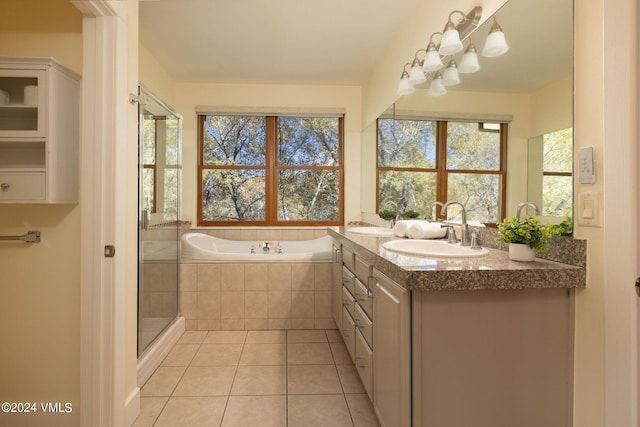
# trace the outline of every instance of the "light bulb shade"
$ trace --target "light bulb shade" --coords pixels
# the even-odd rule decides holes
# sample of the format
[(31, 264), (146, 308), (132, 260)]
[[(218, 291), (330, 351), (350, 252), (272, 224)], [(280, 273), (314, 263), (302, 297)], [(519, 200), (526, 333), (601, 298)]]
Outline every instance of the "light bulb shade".
[(509, 48), (506, 42), (505, 36), (501, 29), (493, 31), (488, 35), (482, 53), (483, 57), (496, 57), (501, 55), (507, 52)]
[(458, 67), (458, 71), (461, 73), (474, 73), (480, 69), (477, 52), (474, 50), (468, 49), (463, 55), (459, 66)]
[(412, 93), (416, 90), (414, 86), (410, 83), (408, 74), (404, 73), (403, 77), (400, 80), (399, 86), (398, 89), (398, 95), (401, 96), (408, 95)]
[(442, 37), (439, 50), (440, 55), (444, 56), (453, 55), (459, 52), (463, 49), (463, 45), (460, 39), (459, 33), (457, 29), (453, 28), (445, 31)]
[(444, 86), (453, 86), (458, 84), (461, 82), (459, 76), (458, 69), (456, 63), (452, 60), (444, 71), (443, 76), (442, 82)]
[(438, 72), (434, 77), (432, 81), (428, 90), (428, 94), (432, 96), (440, 96), (446, 94), (447, 91), (445, 87), (442, 82), (442, 75)]
[[(424, 72), (428, 73), (433, 72), (439, 70), (444, 67), (444, 65), (438, 52), (435, 48), (435, 45), (433, 45), (433, 49), (428, 48), (425, 57), (423, 67)], [(432, 46), (431, 42), (429, 46)]]
[(410, 68), (408, 81), (412, 86), (424, 83), (427, 79), (424, 72), (421, 64), (416, 64)]

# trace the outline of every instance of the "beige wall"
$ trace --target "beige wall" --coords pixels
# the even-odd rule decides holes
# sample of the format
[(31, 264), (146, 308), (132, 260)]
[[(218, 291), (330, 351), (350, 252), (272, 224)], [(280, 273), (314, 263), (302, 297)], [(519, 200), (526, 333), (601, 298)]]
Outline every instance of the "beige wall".
[[(3, 401), (72, 402), (75, 412), (62, 423), (70, 426), (76, 422), (79, 408), (80, 319), (80, 205), (12, 205), (0, 204), (0, 235), (19, 235), (31, 229), (42, 231), (41, 244), (0, 243), (0, 283), (2, 290), (0, 309), (4, 320), (0, 326), (0, 377), (0, 395)], [(80, 72), (82, 68), (82, 32), (81, 15), (67, 0), (37, 0), (26, 2), (3, 2), (3, 23), (0, 27), (0, 55), (35, 56), (52, 56), (75, 71)], [(54, 425), (48, 420), (33, 418), (30, 422), (42, 425)]]

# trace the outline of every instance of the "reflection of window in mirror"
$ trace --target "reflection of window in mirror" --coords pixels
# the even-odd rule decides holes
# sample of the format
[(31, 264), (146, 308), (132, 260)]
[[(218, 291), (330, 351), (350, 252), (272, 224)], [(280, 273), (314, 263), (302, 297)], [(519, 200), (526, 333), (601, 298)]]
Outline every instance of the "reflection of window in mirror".
[[(505, 158), (506, 136), (506, 124), (432, 120), (396, 117), (378, 119), (378, 160), (377, 164), (378, 204), (380, 210), (388, 200), (398, 204), (400, 212), (411, 210), (418, 211), (421, 217), (430, 217), (429, 207), (435, 201), (457, 200), (465, 206), (468, 220), (491, 224), (495, 223), (504, 217), (504, 187), (506, 172)], [(450, 220), (460, 220), (460, 214), (453, 206), (448, 213)]]
[(541, 206), (542, 216), (572, 216), (572, 196), (573, 188), (572, 165), (572, 153), (573, 143), (572, 128), (567, 128), (529, 139), (528, 164), (529, 168), (528, 187), (528, 199)]

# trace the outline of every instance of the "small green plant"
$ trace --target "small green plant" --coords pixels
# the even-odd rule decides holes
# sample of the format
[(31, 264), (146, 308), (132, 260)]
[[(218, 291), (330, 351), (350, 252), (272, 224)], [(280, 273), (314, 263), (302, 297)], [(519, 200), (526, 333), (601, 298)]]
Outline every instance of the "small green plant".
[(548, 225), (550, 236), (572, 236), (573, 230), (573, 224), (571, 218), (567, 215), (561, 223), (553, 225)]
[(393, 210), (385, 209), (379, 211), (379, 217), (384, 220), (392, 220), (396, 218), (396, 214)]
[(532, 214), (524, 218), (517, 218), (515, 217), (507, 218), (503, 221), (497, 223), (499, 235), (498, 241), (508, 244), (515, 243), (524, 244), (539, 252), (548, 252), (547, 241), (550, 236), (548, 227), (541, 224), (539, 220), (535, 219)]
[(418, 218), (420, 214), (417, 211), (413, 210), (406, 210), (402, 215), (403, 218), (411, 219), (416, 218)]

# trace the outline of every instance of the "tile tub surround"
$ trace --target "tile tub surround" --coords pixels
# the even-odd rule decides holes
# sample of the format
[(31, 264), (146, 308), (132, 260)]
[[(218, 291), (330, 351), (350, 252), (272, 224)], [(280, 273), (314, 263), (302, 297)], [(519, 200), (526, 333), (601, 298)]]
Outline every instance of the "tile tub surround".
[[(443, 290), (525, 289), (544, 288), (580, 288), (586, 286), (586, 272), (583, 261), (579, 260), (573, 265), (539, 258), (530, 263), (510, 261), (507, 251), (493, 248), (488, 243), (488, 233), (482, 238), (483, 245), (491, 251), (486, 257), (461, 259), (431, 258), (403, 255), (382, 248), (383, 243), (394, 238), (386, 238), (358, 235), (346, 232), (347, 227), (329, 227), (327, 232), (345, 247), (401, 285), (410, 290), (434, 291)], [(550, 252), (556, 251), (552, 248)]]
[(273, 329), (325, 329), (334, 328), (331, 311), (331, 262), (253, 263), (230, 263), (198, 262), (184, 260), (180, 267), (180, 301), (181, 313), (185, 318), (187, 330), (250, 330)]

